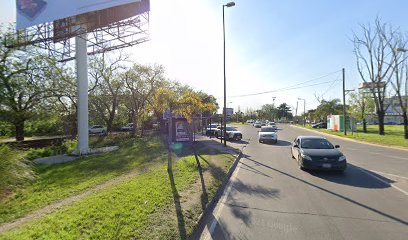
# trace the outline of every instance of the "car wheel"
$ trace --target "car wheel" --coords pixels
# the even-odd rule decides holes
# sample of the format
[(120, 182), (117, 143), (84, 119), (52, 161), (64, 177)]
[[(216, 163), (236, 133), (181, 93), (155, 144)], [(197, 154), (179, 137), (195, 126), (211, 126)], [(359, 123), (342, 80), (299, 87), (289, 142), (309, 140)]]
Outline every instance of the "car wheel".
[(259, 143), (262, 143), (261, 139), (260, 141), (259, 139)]
[(218, 133), (215, 133), (215, 137), (218, 138)]

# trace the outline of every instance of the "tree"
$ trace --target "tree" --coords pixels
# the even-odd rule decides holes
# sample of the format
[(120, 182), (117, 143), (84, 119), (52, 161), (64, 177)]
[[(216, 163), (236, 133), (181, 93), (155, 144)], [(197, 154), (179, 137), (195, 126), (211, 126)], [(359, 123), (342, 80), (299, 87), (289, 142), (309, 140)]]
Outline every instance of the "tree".
[(381, 23), (380, 19), (376, 18), (374, 25), (370, 24), (366, 25), (360, 25), (362, 32), (362, 36), (360, 36), (356, 33), (353, 34), (354, 51), (357, 62), (357, 68), (360, 76), (363, 81), (371, 84), (370, 91), (374, 100), (379, 126), (379, 134), (384, 136), (384, 119), (386, 106), (384, 106), (384, 101), (386, 94), (387, 88), (393, 76), (394, 68), (392, 64), (393, 60), (393, 51), (398, 47), (395, 40), (396, 32), (390, 25)]
[[(408, 108), (408, 62), (405, 56), (401, 62), (397, 52), (393, 52), (395, 53), (394, 59), (395, 69), (394, 75), (395, 73), (395, 79), (391, 83), (396, 94), (399, 104), (403, 118), (404, 124), (404, 138), (408, 140), (408, 112), (407, 114)], [(400, 47), (405, 47), (406, 43), (401, 41)], [(405, 87), (405, 93), (403, 93), (403, 87)]]
[(142, 120), (147, 111), (151, 109), (153, 110), (155, 109), (149, 105), (154, 105), (154, 95), (157, 89), (159, 89), (163, 83), (164, 79), (164, 70), (163, 66), (159, 65), (149, 66), (145, 66), (138, 64), (134, 64), (132, 68), (125, 72), (122, 76), (126, 87), (124, 97), (125, 99), (124, 104), (127, 108), (131, 116), (132, 121), (134, 125), (132, 133), (135, 134), (138, 126), (142, 124)]
[(362, 121), (363, 123), (363, 132), (367, 133), (366, 119), (367, 113), (373, 113), (374, 111), (374, 102), (370, 95), (360, 91), (360, 92), (356, 93), (354, 92), (350, 93), (349, 108), (351, 115), (355, 118)]
[(128, 58), (120, 53), (116, 58), (110, 59), (104, 53), (99, 57), (95, 57), (90, 64), (90, 74), (94, 81), (94, 87), (91, 89), (89, 98), (91, 106), (99, 113), (99, 117), (103, 119), (107, 126), (107, 131), (111, 133), (119, 102), (119, 97), (122, 92), (124, 83), (122, 78), (118, 77), (120, 70), (124, 70), (123, 62)]
[(8, 32), (0, 32), (0, 116), (5, 120), (13, 124), (15, 128), (15, 137), (17, 141), (24, 140), (24, 125), (26, 120), (30, 119), (43, 100), (52, 96), (50, 89), (52, 85), (50, 81), (55, 75), (54, 68), (50, 67), (51, 63), (55, 60), (49, 58), (35, 48), (28, 48), (23, 51), (6, 47), (6, 43), (16, 41), (16, 37)]
[(314, 113), (315, 120), (322, 121), (326, 122), (327, 116), (332, 115), (342, 114), (343, 109), (343, 105), (341, 103), (339, 99), (328, 100), (324, 100), (324, 98), (317, 107), (315, 112)]
[(288, 119), (292, 119), (293, 117), (292, 113), (290, 112), (292, 111), (290, 107), (285, 103), (283, 103), (279, 105), (277, 109), (278, 113), (278, 118), (280, 119), (284, 118)]

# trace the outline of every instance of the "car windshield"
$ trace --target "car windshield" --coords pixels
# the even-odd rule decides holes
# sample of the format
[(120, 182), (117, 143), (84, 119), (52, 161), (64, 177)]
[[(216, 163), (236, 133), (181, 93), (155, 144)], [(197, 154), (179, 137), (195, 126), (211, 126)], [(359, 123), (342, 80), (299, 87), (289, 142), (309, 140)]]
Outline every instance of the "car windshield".
[(237, 131), (235, 128), (231, 127), (226, 127), (226, 130), (229, 131)]
[(302, 139), (301, 142), (301, 148), (310, 149), (333, 149), (334, 147), (332, 144), (325, 139)]
[(262, 127), (261, 132), (276, 132), (275, 128), (269, 127), (265, 128), (263, 128)]
[(213, 125), (209, 125), (208, 128), (217, 128), (217, 125), (215, 124), (211, 124)]

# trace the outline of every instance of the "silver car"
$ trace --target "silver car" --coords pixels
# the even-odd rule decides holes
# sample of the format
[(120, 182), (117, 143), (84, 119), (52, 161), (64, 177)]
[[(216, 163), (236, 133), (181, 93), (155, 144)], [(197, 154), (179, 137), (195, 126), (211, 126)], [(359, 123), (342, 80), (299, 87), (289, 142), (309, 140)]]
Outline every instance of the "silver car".
[(278, 140), (278, 136), (276, 130), (276, 128), (268, 126), (263, 126), (265, 127), (261, 127), (261, 129), (259, 132), (259, 141), (260, 143), (267, 142), (271, 142), (276, 144)]

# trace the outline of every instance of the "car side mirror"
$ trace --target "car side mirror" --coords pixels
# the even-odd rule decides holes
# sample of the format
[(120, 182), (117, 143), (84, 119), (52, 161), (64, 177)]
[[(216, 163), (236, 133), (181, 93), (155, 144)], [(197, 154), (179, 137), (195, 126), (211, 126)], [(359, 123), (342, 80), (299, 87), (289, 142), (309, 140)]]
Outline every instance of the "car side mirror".
[(340, 145), (335, 145), (335, 148), (340, 148)]
[(300, 147), (296, 144), (294, 144), (293, 147), (297, 148)]

